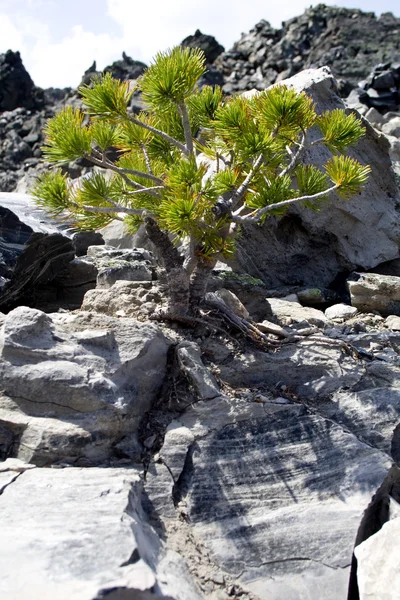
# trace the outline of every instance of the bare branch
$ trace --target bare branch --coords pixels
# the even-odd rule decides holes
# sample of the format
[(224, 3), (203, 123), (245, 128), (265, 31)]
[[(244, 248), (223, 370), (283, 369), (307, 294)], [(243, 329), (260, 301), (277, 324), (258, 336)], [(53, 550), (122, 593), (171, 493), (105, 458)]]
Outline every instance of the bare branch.
[(261, 209), (259, 209), (250, 214), (253, 216), (248, 215), (244, 216), (233, 215), (233, 221), (237, 223), (257, 223), (261, 217), (268, 212), (273, 211), (274, 209), (292, 205), (300, 202), (317, 199), (323, 197), (336, 190), (340, 186), (337, 184), (324, 191), (311, 195), (309, 195), (293, 198), (269, 205)]
[(145, 188), (136, 190), (132, 192), (127, 192), (127, 195), (130, 196), (135, 195), (141, 193), (149, 193), (155, 190), (158, 190), (165, 189), (165, 186), (154, 186), (156, 187)]
[(279, 177), (283, 177), (287, 174), (294, 169), (299, 159), (305, 148), (305, 143), (306, 137), (304, 132), (303, 131), (301, 140), (298, 149), (293, 154), (290, 162), (285, 169), (283, 169), (281, 173), (280, 172)]
[(129, 208), (118, 205), (111, 207), (101, 207), (86, 205), (80, 205), (79, 207), (88, 212), (110, 214), (119, 212), (123, 213), (142, 216), (145, 211), (142, 209), (137, 209)]
[(325, 141), (324, 138), (319, 138), (317, 139), (312, 142), (311, 142), (310, 146), (312, 146), (316, 145), (320, 143), (323, 143)]
[(133, 175), (139, 177), (148, 179), (155, 182), (155, 183), (162, 184), (163, 180), (151, 174), (131, 169), (127, 169), (116, 166), (116, 165), (103, 156), (101, 160), (92, 154), (87, 156), (87, 158), (97, 165), (105, 169), (109, 169), (120, 174)]
[(263, 156), (264, 155), (260, 154), (245, 179), (233, 195), (231, 201), (231, 205), (233, 209), (237, 203), (242, 199), (249, 187), (252, 179), (255, 174), (260, 166), (263, 160)]
[(189, 117), (186, 105), (183, 101), (182, 103), (178, 105), (178, 109), (182, 119), (182, 123), (184, 131), (186, 147), (186, 155), (193, 155), (193, 141), (190, 123)]
[(184, 144), (183, 144), (166, 133), (139, 120), (131, 115), (129, 114), (128, 119), (135, 124), (144, 128), (150, 131), (156, 135), (158, 135), (167, 141), (171, 144), (179, 148), (183, 152), (187, 155), (187, 150)]
[(152, 170), (150, 159), (146, 148), (144, 143), (141, 143), (140, 145), (143, 153), (148, 171), (151, 175), (155, 175), (154, 174)]

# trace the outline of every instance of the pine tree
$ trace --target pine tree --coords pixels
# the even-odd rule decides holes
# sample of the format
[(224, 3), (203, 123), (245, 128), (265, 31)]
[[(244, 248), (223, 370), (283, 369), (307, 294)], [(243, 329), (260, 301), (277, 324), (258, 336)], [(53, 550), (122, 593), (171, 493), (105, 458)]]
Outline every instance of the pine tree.
[[(183, 316), (195, 311), (204, 299), (209, 276), (218, 258), (232, 256), (235, 245), (235, 236), (243, 223), (262, 224), (269, 215), (282, 215), (291, 205), (299, 203), (317, 209), (319, 201), (334, 191), (345, 200), (358, 193), (367, 180), (370, 169), (343, 153), (365, 133), (362, 124), (355, 116), (338, 109), (317, 115), (312, 99), (283, 85), (276, 86), (250, 98), (239, 96), (225, 99), (219, 87), (198, 89), (195, 84), (205, 71), (205, 59), (201, 50), (177, 47), (167, 52), (157, 54), (153, 62), (137, 83), (147, 108), (137, 116), (129, 108), (133, 90), (128, 82), (115, 81), (108, 73), (79, 88), (85, 110), (67, 107), (48, 122), (45, 131), (44, 159), (57, 165), (83, 157), (97, 167), (90, 176), (81, 178), (79, 185), (72, 185), (60, 169), (50, 170), (38, 178), (32, 190), (38, 204), (54, 214), (64, 213), (79, 227), (89, 229), (100, 228), (116, 218), (123, 218), (132, 233), (143, 223), (150, 240), (160, 249), (169, 285), (169, 315)], [(327, 146), (333, 155), (323, 168), (301, 162), (305, 149), (318, 144)], [(319, 131), (319, 137), (310, 142), (310, 130)], [(183, 240), (185, 251), (178, 250), (177, 243)]]

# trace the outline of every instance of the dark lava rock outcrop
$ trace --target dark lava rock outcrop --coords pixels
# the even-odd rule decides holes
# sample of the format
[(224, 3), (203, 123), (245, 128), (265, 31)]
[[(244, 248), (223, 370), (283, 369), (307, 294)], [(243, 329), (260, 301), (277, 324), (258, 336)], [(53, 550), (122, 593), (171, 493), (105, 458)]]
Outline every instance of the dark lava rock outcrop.
[(262, 89), (280, 80), (287, 78), (308, 67), (330, 66), (335, 77), (342, 80), (342, 95), (346, 96), (352, 88), (369, 73), (376, 64), (400, 59), (400, 41), (399, 34), (400, 20), (388, 12), (377, 18), (374, 13), (351, 9), (327, 6), (321, 4), (307, 10), (300, 16), (282, 23), (282, 29), (275, 29), (265, 20), (260, 21), (249, 33), (243, 35), (231, 50), (220, 55), (216, 61), (216, 66), (221, 69), (226, 80), (224, 91), (230, 93), (255, 88)]
[(19, 52), (15, 52), (9, 50), (4, 54), (0, 54), (0, 112), (13, 110), (19, 107), (23, 107), (31, 109), (36, 109), (43, 106), (43, 91), (35, 86), (29, 74), (26, 70), (22, 62)]

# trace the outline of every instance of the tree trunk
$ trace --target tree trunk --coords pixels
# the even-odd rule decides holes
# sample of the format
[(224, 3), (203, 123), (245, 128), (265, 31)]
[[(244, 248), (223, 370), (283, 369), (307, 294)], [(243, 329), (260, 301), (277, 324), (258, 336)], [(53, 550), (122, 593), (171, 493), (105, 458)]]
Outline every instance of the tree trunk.
[(190, 284), (190, 306), (195, 311), (204, 299), (207, 289), (208, 282), (212, 271), (217, 261), (215, 258), (206, 258), (200, 257), (191, 277)]
[(168, 292), (168, 306), (167, 311), (170, 316), (186, 316), (189, 310), (189, 291), (190, 277), (183, 265), (184, 259), (180, 254), (169, 238), (168, 234), (162, 231), (155, 220), (150, 217), (145, 217), (144, 222), (146, 232), (150, 240), (158, 248), (163, 259), (166, 275), (166, 280)]

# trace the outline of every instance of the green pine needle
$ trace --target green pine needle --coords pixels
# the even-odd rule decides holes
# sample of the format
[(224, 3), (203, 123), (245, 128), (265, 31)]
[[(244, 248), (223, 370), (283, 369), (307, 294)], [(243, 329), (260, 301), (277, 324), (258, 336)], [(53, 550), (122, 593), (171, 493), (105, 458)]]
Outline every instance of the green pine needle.
[(125, 130), (119, 125), (115, 125), (102, 119), (94, 119), (90, 125), (90, 133), (94, 143), (103, 151), (105, 151), (114, 146), (121, 146), (121, 139)]
[(346, 115), (344, 111), (340, 109), (335, 109), (331, 111), (327, 111), (319, 117), (316, 122), (320, 129), (324, 138), (324, 142), (332, 152), (344, 152), (350, 145), (355, 145), (358, 141), (365, 133), (365, 129), (362, 125), (360, 120), (356, 118), (354, 113)]
[(67, 181), (67, 177), (58, 170), (44, 173), (39, 175), (30, 191), (39, 206), (47, 210), (50, 214), (55, 216), (59, 215), (64, 211), (70, 211), (71, 196)]
[(317, 194), (323, 191), (329, 187), (329, 182), (325, 173), (324, 173), (314, 166), (310, 165), (298, 165), (295, 171), (295, 174), (297, 179), (299, 194), (300, 196)]
[(299, 93), (282, 85), (277, 85), (252, 98), (253, 114), (271, 131), (275, 131), (280, 134), (289, 137), (294, 136), (301, 130), (305, 131), (313, 126), (316, 118), (315, 107), (312, 99), (303, 92)]
[(208, 127), (210, 123), (215, 117), (217, 109), (221, 106), (223, 97), (221, 88), (218, 86), (214, 87), (206, 86), (201, 90), (190, 96), (188, 98), (187, 102), (191, 121), (196, 122), (197, 128), (202, 127)]
[(139, 81), (139, 85), (142, 92), (144, 100), (154, 109), (160, 111), (168, 110), (172, 104), (178, 105), (185, 101), (186, 98), (193, 93), (196, 84), (198, 80), (205, 72), (205, 57), (203, 51), (199, 49), (185, 48), (178, 46), (165, 52), (161, 52), (156, 55), (154, 61), (141, 77)]
[(129, 102), (133, 92), (130, 85), (129, 81), (123, 82), (112, 77), (109, 72), (104, 75), (93, 78), (91, 85), (84, 85), (79, 88), (79, 92), (86, 107), (89, 114), (115, 119), (126, 116)]
[(246, 199), (246, 205), (250, 208), (259, 209), (291, 198), (295, 198), (298, 194), (297, 191), (292, 188), (292, 181), (290, 175), (284, 175), (286, 176), (272, 178), (269, 180), (264, 181), (264, 185), (254, 193), (248, 195)]
[(89, 128), (83, 125), (85, 117), (84, 113), (78, 109), (69, 106), (65, 108), (54, 117), (47, 122), (44, 132), (45, 134), (45, 144), (42, 148), (45, 160), (56, 163), (63, 163), (68, 162), (89, 154), (91, 150), (92, 138)]
[(333, 156), (331, 160), (325, 165), (326, 171), (332, 182), (338, 185), (338, 193), (342, 198), (347, 199), (359, 192), (368, 179), (369, 174), (371, 170), (369, 166), (364, 166), (354, 159), (350, 157), (341, 155), (342, 156)]

